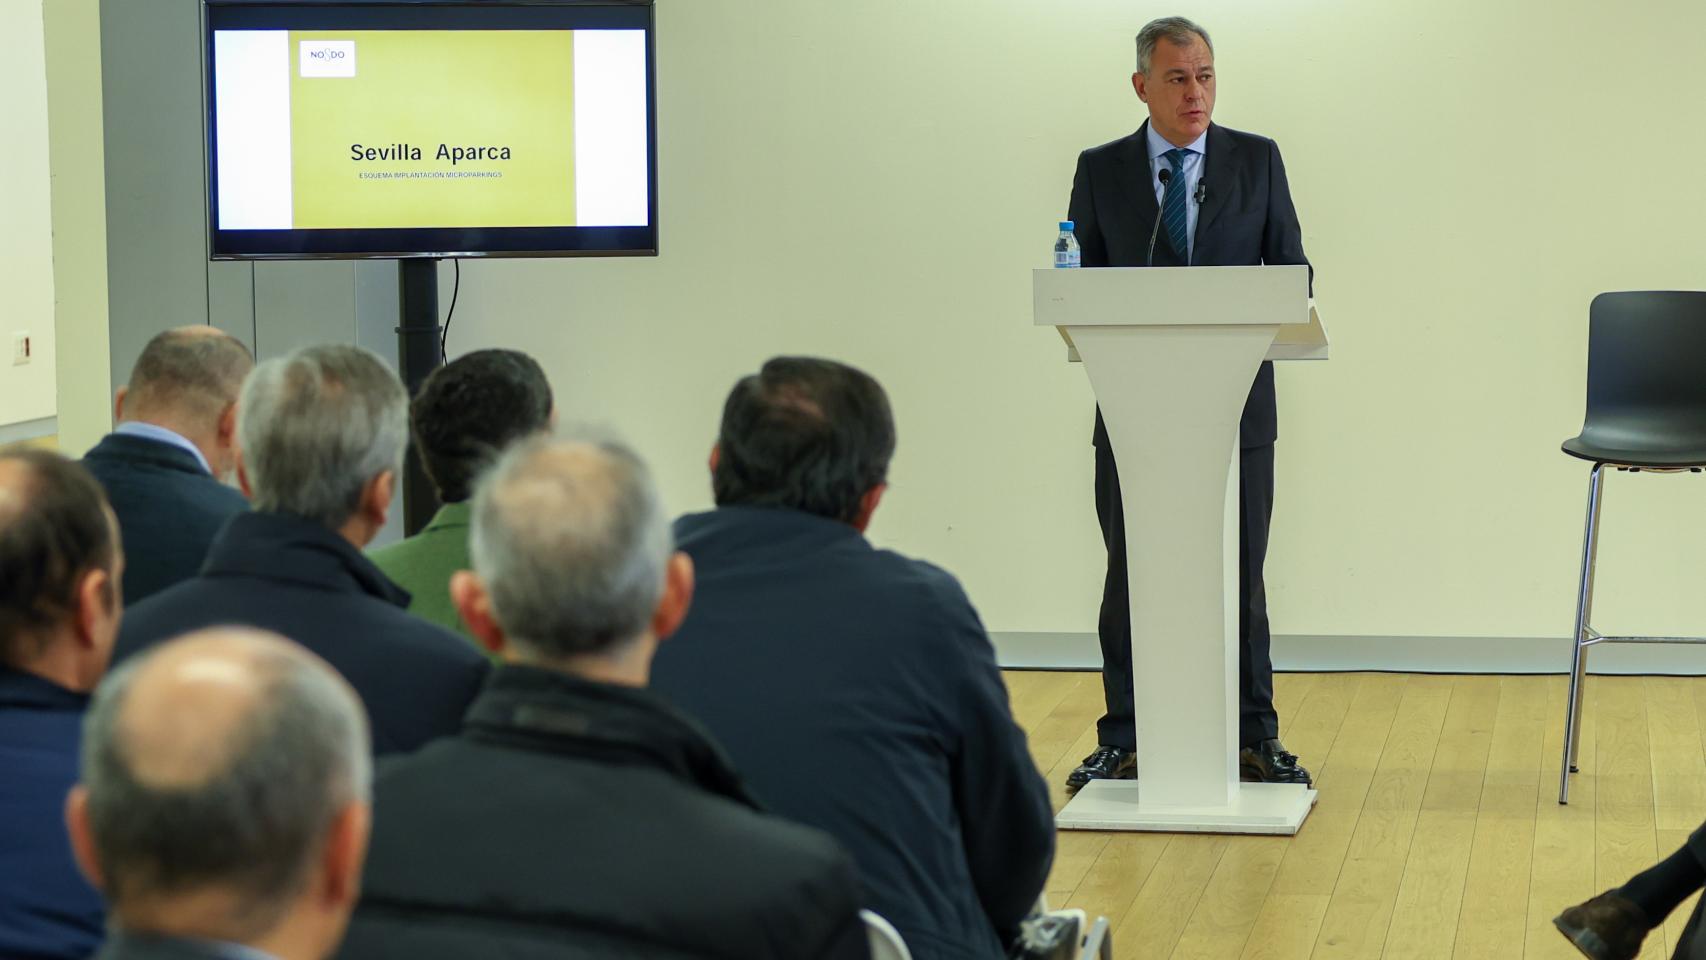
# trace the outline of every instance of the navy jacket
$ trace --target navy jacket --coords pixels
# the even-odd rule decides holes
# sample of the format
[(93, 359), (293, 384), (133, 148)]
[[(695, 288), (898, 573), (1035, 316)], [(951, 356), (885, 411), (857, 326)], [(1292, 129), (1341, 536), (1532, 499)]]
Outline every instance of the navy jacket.
[[(1190, 265), (1218, 266), (1307, 264), (1299, 223), (1278, 148), (1271, 139), (1211, 124), (1207, 132), (1204, 190)], [(1136, 133), (1080, 154), (1069, 203), (1069, 218), (1074, 222), (1084, 268), (1145, 266), (1149, 239), (1160, 208), (1152, 185), (1146, 122)], [(1241, 447), (1255, 448), (1276, 442), (1277, 414), (1272, 362), (1262, 363), (1241, 416)], [(1186, 258), (1171, 249), (1163, 229), (1154, 251), (1153, 266), (1186, 266)], [(1105, 429), (1098, 413), (1095, 442), (1106, 446)]]
[(340, 960), (602, 960), (867, 960), (855, 869), (830, 837), (757, 811), (722, 753), (697, 726), (646, 691), (605, 685), (531, 666), (500, 667), (468, 713), (463, 733), (383, 766), (374, 787), (376, 815), (359, 908), (339, 955)]
[(82, 463), (103, 486), (119, 522), (127, 562), (122, 586), (125, 605), (131, 605), (198, 573), (210, 546), (226, 519), (249, 508), (242, 493), (215, 480), (189, 452), (152, 439), (111, 433), (85, 455)]
[(868, 906), (896, 924), (917, 960), (994, 957), (1042, 892), (1053, 856), (1054, 828), (1048, 793), (1016, 725), (986, 632), (956, 579), (934, 566), (874, 547), (851, 526), (791, 510), (731, 507), (678, 520), (677, 543), (695, 561), (699, 584), (683, 629), (659, 646), (651, 687), (703, 723), (726, 749), (758, 800), (782, 815), (825, 830), (847, 847), (859, 865)]
[(184, 633), (208, 626), (235, 624), (265, 628), (301, 643), (341, 671), (362, 698), (370, 717), (375, 753), (410, 752), (434, 738), (454, 734), (488, 670), (488, 661), (460, 636), (406, 613), (409, 595), (383, 576), (364, 555), (338, 534), (313, 521), (283, 514), (252, 512), (233, 517), (215, 541), (200, 575), (154, 596), (125, 613), (115, 656), (119, 660)]
[(67, 793), (78, 780), (81, 721), (88, 698), (30, 674), (0, 668), (0, 956), (13, 960), (88, 958), (104, 939), (104, 903), (76, 868), (63, 818)]

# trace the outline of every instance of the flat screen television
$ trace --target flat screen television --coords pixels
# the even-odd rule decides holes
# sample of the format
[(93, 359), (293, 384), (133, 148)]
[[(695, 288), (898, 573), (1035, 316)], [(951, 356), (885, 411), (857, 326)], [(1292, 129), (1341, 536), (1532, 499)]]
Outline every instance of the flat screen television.
[(203, 0), (209, 250), (212, 259), (270, 259), (504, 256), (648, 255), (657, 251), (654, 19), (651, 0), (350, 0), (346, 2)]

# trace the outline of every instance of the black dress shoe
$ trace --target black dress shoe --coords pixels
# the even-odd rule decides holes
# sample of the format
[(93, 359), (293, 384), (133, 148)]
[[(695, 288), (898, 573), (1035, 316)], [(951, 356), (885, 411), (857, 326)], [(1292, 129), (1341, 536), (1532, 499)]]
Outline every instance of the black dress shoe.
[(1136, 759), (1134, 751), (1119, 747), (1103, 745), (1099, 747), (1080, 764), (1068, 777), (1066, 783), (1069, 791), (1076, 791), (1092, 780), (1103, 779), (1136, 779)]
[(1240, 768), (1241, 778), (1248, 781), (1275, 783), (1296, 783), (1312, 785), (1312, 779), (1308, 771), (1298, 764), (1298, 758), (1286, 750), (1278, 739), (1270, 738), (1248, 747), (1243, 748), (1240, 753)]
[(1644, 938), (1651, 927), (1644, 913), (1637, 905), (1613, 891), (1608, 891), (1581, 904), (1565, 909), (1552, 923), (1585, 955), (1596, 960), (1632, 960), (1639, 954)]

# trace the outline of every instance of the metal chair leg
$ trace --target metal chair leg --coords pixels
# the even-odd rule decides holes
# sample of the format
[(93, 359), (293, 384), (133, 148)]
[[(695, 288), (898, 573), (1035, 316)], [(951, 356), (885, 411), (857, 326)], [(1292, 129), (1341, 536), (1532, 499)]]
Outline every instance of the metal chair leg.
[(1597, 550), (1598, 525), (1603, 494), (1604, 464), (1595, 464), (1590, 475), (1590, 487), (1584, 538), (1566, 717), (1564, 750), (1561, 764), (1559, 804), (1568, 804), (1569, 775), (1577, 771), (1581, 730), (1581, 716), (1585, 683), (1585, 661), (1590, 629)]

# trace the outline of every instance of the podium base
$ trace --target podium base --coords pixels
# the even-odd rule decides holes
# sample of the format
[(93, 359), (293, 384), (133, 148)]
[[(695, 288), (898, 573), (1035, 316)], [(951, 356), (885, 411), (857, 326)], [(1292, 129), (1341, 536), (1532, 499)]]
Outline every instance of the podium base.
[(1146, 806), (1140, 802), (1140, 782), (1133, 780), (1095, 780), (1086, 785), (1056, 816), (1058, 829), (1074, 830), (1295, 835), (1316, 802), (1317, 790), (1297, 784), (1241, 783), (1232, 804), (1208, 807)]

